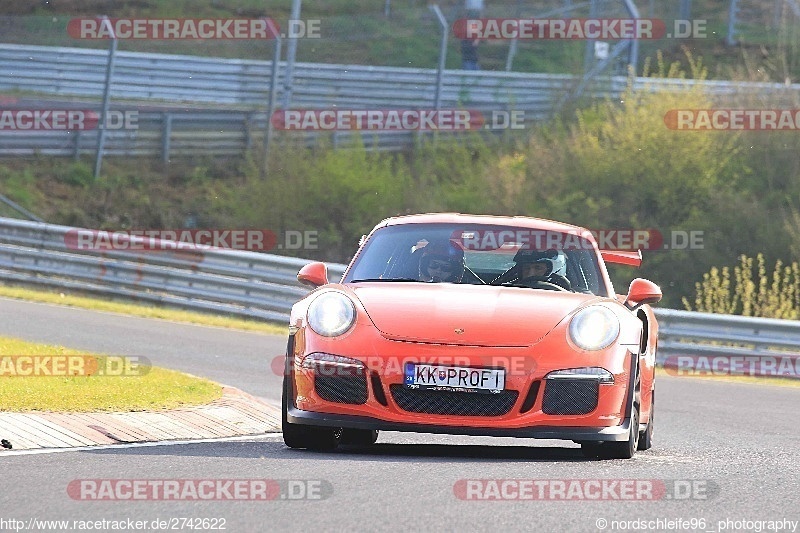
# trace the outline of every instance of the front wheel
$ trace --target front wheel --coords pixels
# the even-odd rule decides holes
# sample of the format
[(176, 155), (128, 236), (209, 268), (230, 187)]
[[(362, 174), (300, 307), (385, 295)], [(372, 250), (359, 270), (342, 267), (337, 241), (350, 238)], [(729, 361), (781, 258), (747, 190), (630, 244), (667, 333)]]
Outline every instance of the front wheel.
[(334, 428), (293, 424), (288, 422), (288, 406), (289, 396), (288, 392), (290, 384), (285, 376), (282, 394), (282, 430), (284, 443), (290, 448), (315, 450), (316, 451), (330, 451), (336, 449), (339, 444), (342, 434), (342, 428)]
[[(633, 457), (637, 449), (641, 449), (639, 440), (640, 436), (639, 426), (640, 414), (640, 393), (641, 381), (637, 370), (634, 388), (634, 395), (630, 423), (628, 440), (616, 442), (597, 442), (587, 441), (581, 442), (581, 449), (583, 454), (587, 457), (596, 457), (604, 459), (629, 459)], [(652, 425), (650, 432), (652, 436)]]
[(639, 406), (635, 404), (631, 416), (631, 424), (629, 433), (629, 437), (626, 441), (616, 442), (605, 442), (599, 449), (601, 458), (614, 459), (629, 459), (633, 457), (638, 447), (639, 435)]
[(581, 441), (581, 450), (584, 456), (588, 458), (613, 459), (629, 459), (633, 457), (639, 444), (639, 433), (638, 429), (639, 413), (638, 406), (635, 406), (631, 419), (631, 425), (627, 441), (612, 442)]

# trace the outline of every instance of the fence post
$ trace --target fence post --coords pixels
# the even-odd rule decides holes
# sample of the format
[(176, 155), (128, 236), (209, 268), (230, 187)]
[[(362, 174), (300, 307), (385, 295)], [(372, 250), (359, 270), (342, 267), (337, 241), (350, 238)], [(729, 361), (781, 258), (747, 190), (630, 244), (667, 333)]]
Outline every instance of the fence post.
[(726, 45), (730, 46), (734, 46), (736, 42), (735, 36), (737, 19), (736, 21), (737, 13), (737, 0), (731, 0), (729, 11), (728, 29), (726, 39)]
[(692, 0), (681, 0), (680, 4), (679, 13), (679, 18), (683, 20), (687, 20), (691, 18), (692, 4)]
[[(637, 75), (639, 47), (639, 41), (637, 37), (630, 40), (628, 64), (629, 69), (634, 77)], [(626, 8), (633, 19), (638, 19), (640, 16), (638, 9), (632, 0), (624, 0)]]
[(278, 74), (282, 43), (282, 39), (279, 30), (271, 19), (267, 19), (267, 24), (270, 26), (270, 30), (275, 37), (275, 42), (271, 73), (270, 89), (266, 117), (265, 131), (263, 145), (263, 159), (262, 164), (261, 177), (265, 178), (268, 172), (269, 160), (269, 150), (272, 133), (272, 124), (271, 119), (275, 109), (276, 95), (278, 88)]
[(108, 17), (104, 15), (102, 23), (107, 26), (111, 39), (106, 70), (106, 76), (101, 113), (98, 124), (98, 134), (95, 165), (94, 172), (94, 180), (98, 179), (100, 172), (102, 163), (105, 140), (105, 126), (109, 107), (110, 91), (113, 75), (114, 64), (117, 45), (117, 39), (114, 30)]
[(439, 61), (438, 65), (436, 86), (434, 107), (438, 110), (441, 104), (441, 96), (443, 80), (443, 73), (445, 65), (447, 51), (448, 27), (447, 21), (437, 3), (430, 6), (436, 15), (442, 28), (442, 34), (440, 46)]
[[(287, 45), (287, 54), (286, 69), (284, 79), (283, 109), (289, 109), (291, 105), (293, 77), (293, 71), (296, 55), (298, 37), (289, 37)], [(293, 0), (289, 25), (294, 21), (299, 20), (301, 9), (301, 0)]]
[[(588, 39), (586, 42), (584, 62), (584, 73), (590, 72), (596, 63), (595, 52), (595, 45), (596, 39)], [(589, 13), (589, 19), (598, 19), (598, 9), (597, 0), (590, 0)]]

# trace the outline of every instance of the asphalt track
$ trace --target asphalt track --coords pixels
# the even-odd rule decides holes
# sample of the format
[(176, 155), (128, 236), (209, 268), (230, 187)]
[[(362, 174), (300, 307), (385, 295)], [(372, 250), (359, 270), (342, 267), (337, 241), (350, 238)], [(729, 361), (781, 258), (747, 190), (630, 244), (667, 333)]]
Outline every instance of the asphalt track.
[[(155, 530), (152, 520), (191, 518), (224, 519), (224, 531), (397, 531), (402, 530), (601, 531), (770, 531), (800, 520), (800, 389), (660, 376), (657, 382), (657, 426), (655, 447), (627, 461), (584, 460), (575, 444), (563, 442), (385, 433), (372, 448), (343, 448), (332, 454), (287, 450), (278, 435), (227, 441), (30, 454), (0, 453), (0, 530), (27, 530), (31, 520), (146, 521), (148, 530)], [(271, 371), (270, 360), (284, 351), (285, 338), (0, 299), (0, 334), (106, 353), (147, 356), (155, 364), (219, 380), (276, 403), (281, 379)], [(86, 501), (74, 498), (66, 491), (72, 481), (91, 479), (186, 479), (223, 480), (258, 478), (280, 481), (283, 496), (269, 501)], [(461, 499), (465, 480), (536, 480), (554, 500), (481, 501)], [(635, 480), (657, 489), (643, 499), (588, 499), (588, 480)], [(583, 499), (566, 500), (552, 489), (561, 483), (587, 488)], [(316, 494), (314, 499), (291, 500), (303, 488)], [(624, 497), (621, 490), (609, 490), (604, 498)], [(188, 523), (172, 520), (173, 529), (188, 529)], [(516, 481), (504, 485), (507, 495), (513, 495)], [(477, 496), (492, 495), (485, 483)], [(99, 522), (85, 525), (112, 527), (112, 522)], [(668, 495), (659, 495), (659, 486), (668, 488)]]

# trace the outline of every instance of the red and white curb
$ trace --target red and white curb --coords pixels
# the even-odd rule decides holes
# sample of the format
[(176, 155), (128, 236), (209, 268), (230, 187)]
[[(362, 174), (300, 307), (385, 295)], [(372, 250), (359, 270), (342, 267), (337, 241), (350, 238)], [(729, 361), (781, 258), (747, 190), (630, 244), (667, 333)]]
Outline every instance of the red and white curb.
[[(222, 397), (209, 404), (161, 411), (153, 411), (104, 413), (0, 412), (0, 437), (10, 442), (14, 451), (111, 445), (228, 438), (280, 432), (280, 413), (279, 409), (237, 389), (230, 387), (223, 387)], [(0, 447), (0, 457), (7, 452)]]

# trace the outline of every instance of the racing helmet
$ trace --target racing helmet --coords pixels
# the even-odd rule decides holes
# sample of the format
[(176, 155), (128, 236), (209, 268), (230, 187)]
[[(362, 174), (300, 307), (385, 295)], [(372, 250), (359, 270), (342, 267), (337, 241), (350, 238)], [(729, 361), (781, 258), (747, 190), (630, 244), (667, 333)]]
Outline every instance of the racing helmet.
[(566, 279), (566, 257), (563, 251), (552, 249), (543, 251), (526, 249), (521, 249), (515, 255), (513, 259), (517, 265), (535, 263), (539, 263), (543, 264), (547, 267), (545, 273), (540, 276), (534, 276), (535, 279), (545, 281), (555, 274)]
[(463, 277), (465, 268), (464, 259), (464, 252), (462, 248), (451, 241), (429, 243), (424, 247), (419, 265), (419, 279), (426, 281), (437, 281), (460, 282)]

